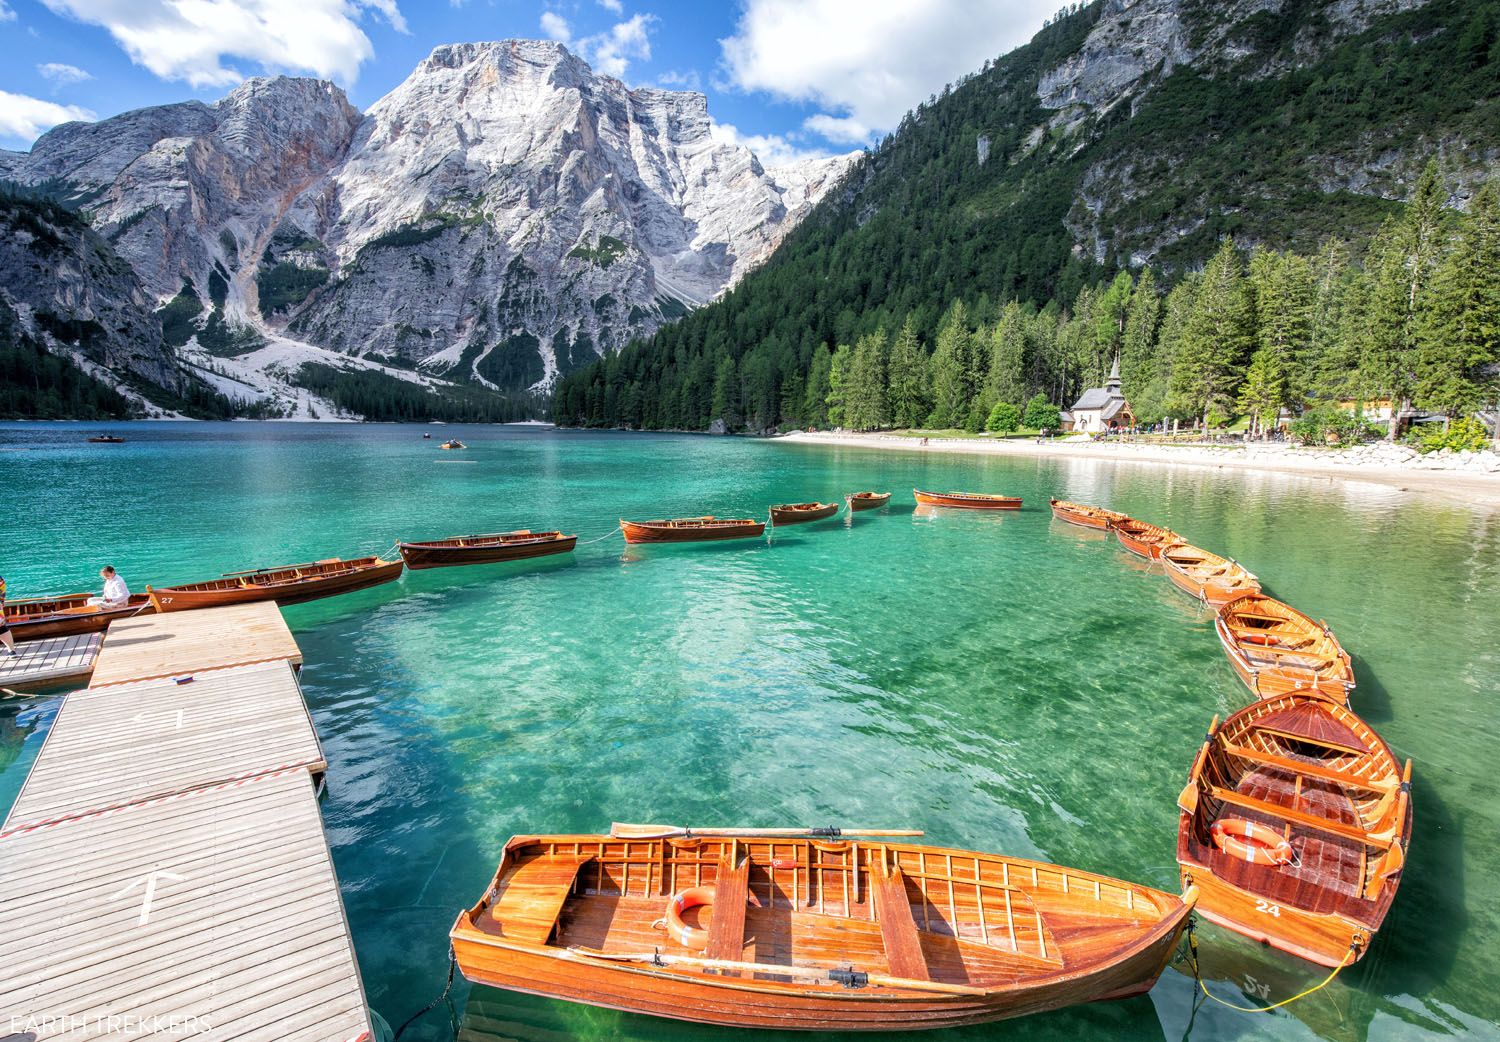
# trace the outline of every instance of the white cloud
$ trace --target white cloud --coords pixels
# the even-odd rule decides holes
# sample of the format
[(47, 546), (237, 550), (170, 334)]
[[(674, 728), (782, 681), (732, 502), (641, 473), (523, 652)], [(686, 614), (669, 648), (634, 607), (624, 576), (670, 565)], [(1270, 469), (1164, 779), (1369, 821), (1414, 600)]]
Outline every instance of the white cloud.
[(807, 120), (806, 128), (840, 142), (868, 141), (870, 136), (895, 128), (904, 113), (944, 86), (1028, 39), (1057, 8), (1057, 0), (922, 0), (747, 0), (733, 35), (720, 41), (724, 65), (732, 85), (746, 91), (765, 91), (781, 99), (817, 104), (826, 111)]
[(851, 144), (860, 144), (868, 141), (872, 134), (872, 129), (852, 116), (842, 117), (831, 116), (825, 113), (818, 113), (804, 120), (804, 127), (832, 141)]
[(625, 77), (630, 60), (650, 61), (651, 55), (649, 30), (656, 17), (649, 14), (636, 14), (629, 19), (615, 24), (609, 30), (577, 40), (575, 50), (597, 71), (605, 75), (621, 79)]
[(617, 15), (623, 15), (623, 5), (622, 0), (597, 0), (598, 4), (602, 7)]
[(90, 72), (69, 64), (52, 62), (37, 65), (37, 72), (58, 87), (72, 85), (90, 80), (94, 78)]
[(696, 91), (701, 90), (701, 79), (697, 70), (689, 69), (684, 71), (668, 70), (661, 73), (656, 77), (656, 82), (659, 87)]
[(540, 19), (540, 28), (546, 37), (566, 45), (571, 42), (571, 30), (565, 18), (552, 11), (544, 11)]
[(58, 104), (44, 100), (0, 90), (0, 137), (30, 141), (57, 124), (74, 120), (91, 121), (97, 118), (92, 111), (76, 106)]
[(17, 17), (14, 11), (10, 9), (5, 0), (0, 0), (0, 22), (12, 21)]
[(234, 85), (246, 75), (224, 60), (241, 58), (268, 70), (308, 73), (350, 84), (356, 78), (360, 65), (373, 55), (373, 47), (358, 23), (370, 11), (378, 12), (397, 32), (408, 32), (395, 0), (43, 0), (53, 12), (106, 28), (131, 59), (164, 80), (182, 80), (197, 88)]
[(720, 144), (741, 146), (749, 149), (760, 161), (763, 167), (777, 167), (807, 160), (825, 158), (832, 154), (825, 150), (800, 147), (782, 135), (769, 134), (765, 135), (743, 134), (732, 124), (710, 121), (710, 132), (713, 139)]

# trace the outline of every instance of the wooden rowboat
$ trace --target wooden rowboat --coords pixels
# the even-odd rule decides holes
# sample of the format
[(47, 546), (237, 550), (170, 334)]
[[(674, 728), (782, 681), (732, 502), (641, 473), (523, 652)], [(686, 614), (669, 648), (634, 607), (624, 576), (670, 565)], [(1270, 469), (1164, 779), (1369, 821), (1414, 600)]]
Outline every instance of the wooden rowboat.
[(999, 510), (1020, 510), (1022, 503), (1022, 498), (999, 495), (954, 492), (944, 493), (931, 493), (913, 489), (914, 495), (919, 505), (972, 509)]
[(777, 505), (770, 508), (770, 516), (773, 524), (778, 526), (801, 523), (819, 520), (834, 516), (838, 511), (838, 504), (813, 502), (809, 503)]
[(845, 497), (851, 511), (859, 511), (873, 509), (886, 505), (889, 501), (892, 494), (888, 492), (882, 493), (865, 491), (853, 493)]
[(1288, 694), (1255, 702), (1210, 727), (1179, 800), (1180, 816), (1177, 855), (1182, 881), (1200, 890), (1199, 912), (1209, 920), (1302, 958), (1330, 967), (1361, 958), (1382, 922), (1397, 891), (1411, 836), (1410, 761), (1402, 768), (1385, 742), (1347, 708), (1312, 694)]
[(1220, 608), (1215, 628), (1235, 671), (1257, 697), (1265, 698), (1292, 692), (1320, 693), (1346, 705), (1355, 686), (1351, 659), (1324, 622), (1314, 620), (1281, 601), (1257, 592), (1236, 598)]
[(228, 573), (222, 578), (192, 584), (157, 588), (147, 587), (147, 591), (158, 611), (168, 612), (268, 600), (284, 606), (363, 589), (393, 581), (399, 577), (405, 565), (400, 559), (392, 561), (373, 556), (347, 560), (335, 558), (306, 564), (268, 568), (238, 573)]
[(505, 562), (569, 552), (575, 548), (577, 536), (556, 531), (538, 532), (519, 530), (512, 532), (454, 537), (429, 541), (398, 543), (399, 552), (407, 567), (413, 569)]
[(98, 594), (80, 593), (62, 597), (10, 600), (5, 604), (5, 618), (17, 642), (76, 635), (103, 631), (116, 619), (152, 614), (157, 611), (146, 594), (132, 595), (124, 606), (105, 608), (88, 602)]
[(1083, 527), (1102, 530), (1107, 530), (1116, 521), (1128, 519), (1128, 515), (1106, 509), (1064, 501), (1049, 499), (1054, 518)]
[(708, 541), (759, 537), (764, 533), (765, 522), (752, 519), (728, 519), (707, 516), (703, 517), (635, 522), (619, 520), (627, 543), (658, 543)]
[(1188, 544), (1179, 544), (1164, 549), (1160, 556), (1167, 577), (1182, 590), (1216, 608), (1246, 593), (1258, 593), (1261, 588), (1257, 577), (1235, 562)]
[(483, 899), (459, 915), (450, 935), (458, 967), (470, 981), (575, 1002), (723, 1026), (812, 1030), (912, 1030), (983, 1022), (1148, 991), (1177, 946), (1193, 900), (1072, 869), (991, 854), (857, 838), (837, 830), (724, 833), (633, 827), (608, 835), (519, 836), (511, 839)]
[(1159, 559), (1164, 549), (1187, 542), (1171, 530), (1127, 517), (1109, 524), (1121, 546), (1133, 553), (1151, 560)]

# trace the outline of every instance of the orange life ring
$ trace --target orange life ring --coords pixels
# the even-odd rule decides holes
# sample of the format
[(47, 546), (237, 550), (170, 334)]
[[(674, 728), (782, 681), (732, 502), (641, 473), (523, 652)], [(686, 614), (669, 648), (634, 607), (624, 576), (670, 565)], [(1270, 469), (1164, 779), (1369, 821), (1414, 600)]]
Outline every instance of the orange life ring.
[(1288, 840), (1280, 833), (1266, 825), (1241, 819), (1231, 818), (1217, 821), (1211, 827), (1211, 836), (1216, 846), (1225, 853), (1251, 864), (1274, 866), (1288, 864), (1294, 860), (1294, 854)]
[(666, 916), (653, 925), (664, 926), (675, 942), (690, 949), (701, 951), (707, 948), (708, 930), (687, 924), (682, 916), (687, 909), (714, 904), (716, 897), (716, 888), (712, 886), (700, 886), (686, 889), (672, 896), (668, 903)]

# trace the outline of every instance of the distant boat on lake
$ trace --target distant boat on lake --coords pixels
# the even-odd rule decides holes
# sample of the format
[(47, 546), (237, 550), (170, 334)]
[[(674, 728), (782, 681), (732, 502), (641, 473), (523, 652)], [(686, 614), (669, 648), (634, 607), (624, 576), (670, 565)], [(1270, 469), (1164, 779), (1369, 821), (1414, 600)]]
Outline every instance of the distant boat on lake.
[(866, 491), (849, 494), (846, 499), (851, 511), (859, 511), (875, 509), (885, 505), (890, 501), (892, 493), (888, 492), (881, 493)]
[(1020, 510), (1022, 505), (1022, 498), (1001, 495), (957, 492), (939, 493), (932, 493), (914, 489), (914, 495), (919, 505), (966, 509), (1001, 510)]
[(810, 502), (810, 503), (776, 505), (770, 508), (770, 514), (773, 525), (780, 526), (815, 521), (834, 516), (838, 511), (837, 503)]
[(417, 569), (505, 562), (568, 552), (575, 548), (577, 535), (566, 535), (559, 531), (533, 532), (528, 529), (513, 532), (455, 537), (429, 541), (400, 542), (398, 549), (408, 568)]
[(752, 519), (727, 519), (706, 516), (702, 517), (634, 522), (621, 519), (620, 524), (628, 543), (668, 543), (721, 540), (758, 537), (764, 533), (765, 522)]

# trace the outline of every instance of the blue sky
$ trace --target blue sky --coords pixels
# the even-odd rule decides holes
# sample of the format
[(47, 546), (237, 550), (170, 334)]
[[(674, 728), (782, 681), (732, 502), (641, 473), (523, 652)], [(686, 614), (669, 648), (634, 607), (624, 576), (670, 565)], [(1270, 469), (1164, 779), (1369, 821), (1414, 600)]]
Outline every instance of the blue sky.
[(194, 98), (212, 102), (246, 76), (276, 73), (319, 76), (337, 81), (362, 110), (399, 83), (433, 47), (442, 43), (515, 37), (560, 39), (600, 71), (635, 85), (703, 90), (721, 133), (750, 145), (768, 162), (845, 151), (870, 143), (895, 126), (903, 113), (943, 85), (1030, 38), (1062, 0), (741, 0), (719, 3), (678, 0), (70, 0), (0, 0), (0, 148), (26, 150), (37, 135), (58, 121), (104, 117), (133, 108)]

